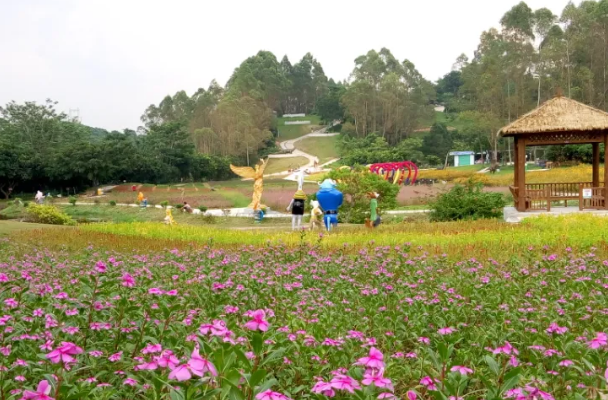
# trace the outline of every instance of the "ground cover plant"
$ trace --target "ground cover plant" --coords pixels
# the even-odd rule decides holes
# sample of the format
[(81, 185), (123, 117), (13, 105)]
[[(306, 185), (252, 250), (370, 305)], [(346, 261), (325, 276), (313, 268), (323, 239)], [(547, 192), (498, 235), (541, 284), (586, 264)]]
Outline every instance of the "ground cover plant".
[[(410, 242), (433, 254), (447, 253), (449, 257), (459, 258), (473, 256), (503, 260), (522, 253), (530, 246), (548, 246), (556, 251), (565, 246), (580, 249), (596, 246), (601, 255), (607, 250), (608, 234), (608, 219), (587, 215), (579, 215), (567, 217), (545, 217), (526, 220), (521, 224), (510, 224), (497, 220), (487, 220), (432, 223), (427, 221), (381, 226), (372, 233), (360, 226), (348, 226), (340, 225), (337, 231), (323, 237), (320, 246), (326, 250), (342, 250), (356, 253), (361, 248), (366, 248), (373, 244), (385, 246), (394, 246)], [(90, 232), (120, 236), (111, 240), (130, 240), (133, 247), (143, 238), (154, 240), (174, 240), (201, 245), (212, 245), (222, 247), (231, 247), (245, 245), (263, 246), (268, 243), (274, 244), (282, 243), (291, 248), (306, 244), (317, 244), (320, 232), (303, 235), (279, 230), (227, 230), (212, 226), (195, 226), (179, 225), (169, 228), (159, 223), (133, 223), (129, 224), (93, 224), (81, 227), (73, 239), (56, 241), (59, 246), (73, 241), (84, 245), (88, 244), (85, 232)], [(51, 242), (54, 234), (49, 233)]]
[(249, 399), (266, 400), (291, 398), (426, 399), (589, 399), (605, 392), (606, 347), (606, 267), (608, 263), (590, 251), (578, 254), (565, 247), (559, 256), (539, 247), (529, 247), (520, 259), (508, 263), (470, 258), (455, 262), (444, 256), (415, 255), (409, 245), (360, 248), (357, 256), (322, 251), (317, 247), (241, 247), (238, 251), (204, 248), (188, 251), (170, 250), (147, 253), (97, 251), (93, 246), (69, 253), (33, 250), (23, 256), (10, 239), (2, 243), (0, 271), (1, 291), (0, 399)]

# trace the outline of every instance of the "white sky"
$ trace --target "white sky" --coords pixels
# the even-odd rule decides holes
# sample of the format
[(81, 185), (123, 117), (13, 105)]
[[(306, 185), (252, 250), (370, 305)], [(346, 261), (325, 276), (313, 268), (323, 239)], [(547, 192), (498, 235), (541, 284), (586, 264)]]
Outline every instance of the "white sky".
[[(470, 57), (477, 46), (482, 31), (498, 25), (502, 15), (521, 0), (324, 0), (294, 1), (256, 0), (0, 0), (0, 105), (11, 101), (43, 101), (48, 98), (58, 101), (60, 110), (79, 109), (82, 122), (88, 125), (110, 129), (135, 128), (140, 125), (139, 118), (148, 105), (159, 103), (165, 95), (184, 89), (190, 95), (199, 87), (206, 88), (214, 77), (223, 87), (237, 65), (260, 49), (272, 51), (280, 60), (286, 53), (293, 64), (309, 51), (321, 62), (328, 77), (340, 80), (347, 78), (354, 66), (354, 59), (370, 50), (386, 47), (401, 61), (407, 57), (427, 79), (434, 81), (449, 71), (457, 56), (464, 52)], [(546, 7), (559, 15), (569, 0), (526, 0), (531, 9)]]

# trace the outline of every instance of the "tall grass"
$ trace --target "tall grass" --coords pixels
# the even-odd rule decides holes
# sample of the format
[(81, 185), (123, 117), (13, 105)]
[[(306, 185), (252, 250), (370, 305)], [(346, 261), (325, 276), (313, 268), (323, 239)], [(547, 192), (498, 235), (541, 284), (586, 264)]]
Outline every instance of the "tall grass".
[(181, 225), (169, 227), (156, 223), (109, 224), (98, 224), (81, 227), (82, 231), (156, 240), (173, 240), (199, 244), (210, 244), (222, 247), (236, 247), (245, 245), (264, 246), (270, 243), (282, 243), (289, 247), (296, 247), (304, 244), (313, 245), (320, 241), (321, 247), (325, 249), (347, 249), (353, 251), (372, 246), (401, 246), (410, 242), (414, 247), (421, 246), (424, 250), (434, 254), (448, 253), (452, 257), (474, 256), (507, 259), (514, 255), (525, 253), (530, 246), (547, 246), (551, 248), (563, 248), (567, 246), (578, 249), (585, 249), (591, 246), (597, 246), (605, 251), (608, 237), (608, 218), (586, 215), (532, 218), (519, 225), (514, 225), (492, 220), (488, 221), (437, 223), (406, 223), (399, 225), (382, 227), (373, 231), (357, 228), (342, 227), (337, 231), (330, 234), (308, 233), (302, 238), (300, 234), (282, 231), (253, 230), (249, 231), (233, 231), (214, 227)]

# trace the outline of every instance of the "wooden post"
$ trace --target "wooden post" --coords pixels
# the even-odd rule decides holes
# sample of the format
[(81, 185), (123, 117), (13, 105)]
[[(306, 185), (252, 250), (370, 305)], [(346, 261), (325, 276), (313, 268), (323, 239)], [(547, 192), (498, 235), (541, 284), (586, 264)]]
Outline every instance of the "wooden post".
[(583, 190), (583, 184), (581, 183), (579, 183), (579, 211), (583, 211), (584, 207)]
[[(527, 206), (525, 200), (526, 191), (525, 184), (525, 164), (526, 160), (525, 155), (525, 149), (526, 143), (525, 139), (517, 136), (515, 136), (515, 147), (517, 162), (515, 166), (517, 172), (516, 173), (517, 180), (515, 183), (518, 188), (518, 211), (522, 212), (527, 210)], [(608, 177), (608, 168), (606, 171)]]
[(593, 168), (592, 177), (592, 188), (598, 188), (600, 183), (599, 175), (600, 159), (600, 154), (599, 143), (592, 143), (592, 164)]
[(551, 211), (551, 192), (550, 185), (547, 185), (545, 189), (545, 193), (547, 201), (547, 210), (548, 212)]
[(608, 210), (608, 200), (607, 202), (606, 198), (608, 195), (608, 133), (604, 132), (604, 145), (605, 149), (604, 150), (605, 154), (604, 169), (604, 203), (604, 208)]

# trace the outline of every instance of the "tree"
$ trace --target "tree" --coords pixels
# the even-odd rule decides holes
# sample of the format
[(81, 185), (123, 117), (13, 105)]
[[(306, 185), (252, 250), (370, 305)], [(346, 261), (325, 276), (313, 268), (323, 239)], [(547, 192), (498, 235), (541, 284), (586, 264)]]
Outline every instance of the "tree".
[(428, 135), (423, 138), (422, 151), (425, 155), (431, 155), (439, 158), (443, 160), (450, 151), (452, 150), (453, 140), (452, 136), (446, 125), (441, 123), (436, 123), (432, 126)]

